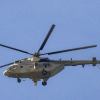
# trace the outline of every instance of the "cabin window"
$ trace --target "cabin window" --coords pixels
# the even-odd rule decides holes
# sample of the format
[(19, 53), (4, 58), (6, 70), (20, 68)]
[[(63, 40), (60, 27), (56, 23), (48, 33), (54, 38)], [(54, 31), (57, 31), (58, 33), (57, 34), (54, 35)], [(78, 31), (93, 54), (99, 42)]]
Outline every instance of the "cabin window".
[(47, 68), (47, 64), (43, 65), (46, 67), (44, 68)]
[(23, 66), (20, 66), (20, 68), (23, 68)]
[(46, 69), (49, 65), (48, 63), (44, 63), (43, 65)]

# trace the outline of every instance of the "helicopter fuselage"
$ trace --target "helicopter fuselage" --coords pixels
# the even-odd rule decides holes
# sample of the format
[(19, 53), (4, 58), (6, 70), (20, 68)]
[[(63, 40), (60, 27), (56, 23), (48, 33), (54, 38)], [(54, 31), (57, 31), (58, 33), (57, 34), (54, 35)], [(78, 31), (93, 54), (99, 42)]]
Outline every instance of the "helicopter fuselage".
[(32, 60), (32, 58), (30, 59), (26, 59), (18, 61), (11, 65), (10, 66), (5, 72), (4, 70), (4, 74), (9, 77), (18, 78), (30, 78), (34, 81), (38, 81), (42, 79), (45, 80), (47, 80), (51, 77), (55, 75), (64, 69), (64, 66), (61, 62), (60, 64), (60, 60), (58, 63), (53, 60), (49, 61), (51, 60), (45, 59), (40, 59), (42, 60), (38, 59), (36, 62), (36, 60)]

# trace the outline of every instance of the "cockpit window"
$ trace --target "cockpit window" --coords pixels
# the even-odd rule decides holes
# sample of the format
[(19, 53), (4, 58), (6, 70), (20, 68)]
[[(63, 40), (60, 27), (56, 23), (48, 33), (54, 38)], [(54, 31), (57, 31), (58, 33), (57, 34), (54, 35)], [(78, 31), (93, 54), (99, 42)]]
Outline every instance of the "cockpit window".
[(9, 70), (14, 70), (18, 68), (15, 66), (11, 67), (9, 67)]

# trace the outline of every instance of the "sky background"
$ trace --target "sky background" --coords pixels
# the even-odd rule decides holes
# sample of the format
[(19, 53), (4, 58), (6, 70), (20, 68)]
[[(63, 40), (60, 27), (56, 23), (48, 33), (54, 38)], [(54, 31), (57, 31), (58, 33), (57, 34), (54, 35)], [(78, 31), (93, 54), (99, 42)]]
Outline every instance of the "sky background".
[[(68, 60), (71, 58), (79, 60), (81, 59), (85, 59), (89, 60), (93, 57), (97, 57), (97, 59), (100, 59), (100, 0), (0, 0), (0, 43), (6, 44), (14, 47), (28, 51), (33, 53), (37, 51), (39, 48), (48, 31), (52, 24), (53, 24), (57, 25), (51, 36), (42, 53), (46, 52), (71, 48), (88, 45), (97, 44), (98, 46), (97, 48), (72, 52), (55, 55), (49, 56), (52, 59), (60, 59), (60, 58)], [(100, 68), (99, 70), (100, 65), (97, 65), (97, 67), (93, 67), (90, 65), (84, 67), (84, 70), (81, 66), (73, 67), (68, 67), (63, 71), (56, 76), (52, 78), (48, 81), (48, 85), (45, 87), (42, 86), (40, 81), (37, 87), (34, 87), (33, 83), (31, 80), (27, 79), (20, 84), (17, 83), (16, 79), (14, 79), (3, 76), (3, 71), (8, 67), (0, 69), (0, 100), (100, 100)], [(30, 57), (29, 55), (10, 50), (0, 47), (0, 65), (2, 65), (13, 61), (16, 60), (28, 57)]]

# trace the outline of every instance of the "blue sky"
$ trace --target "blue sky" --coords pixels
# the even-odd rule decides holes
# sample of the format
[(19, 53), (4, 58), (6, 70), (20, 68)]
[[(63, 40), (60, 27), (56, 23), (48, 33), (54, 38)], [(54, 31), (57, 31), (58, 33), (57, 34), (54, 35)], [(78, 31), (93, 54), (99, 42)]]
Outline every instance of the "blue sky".
[[(84, 50), (49, 56), (52, 59), (71, 59), (69, 58), (78, 59), (92, 59), (92, 57), (97, 57), (97, 59), (100, 59), (100, 38), (100, 0), (41, 0), (43, 1), (37, 0), (0, 0), (0, 43), (8, 44), (8, 45), (25, 50), (31, 52), (36, 52), (41, 44), (49, 29), (52, 24), (56, 24), (56, 27), (54, 31), (44, 49), (42, 52), (45, 52), (59, 50), (76, 47), (94, 44), (98, 44), (98, 47), (93, 49)], [(99, 65), (96, 66), (98, 67), (93, 67), (91, 65), (84, 67), (84, 70), (81, 66), (73, 67), (69, 67), (56, 76), (52, 78), (48, 81), (48, 83), (47, 87), (43, 87), (39, 81), (37, 88), (36, 86), (35, 88), (32, 81), (28, 79), (20, 84), (16, 83), (16, 79), (9, 78), (2, 75), (3, 72), (7, 67), (0, 70), (0, 100), (9, 100), (7, 99), (14, 100), (34, 100), (32, 99), (39, 100), (100, 100), (100, 72)], [(0, 48), (0, 65), (5, 64), (22, 58), (29, 57), (28, 55), (20, 53), (10, 50), (4, 48)]]

